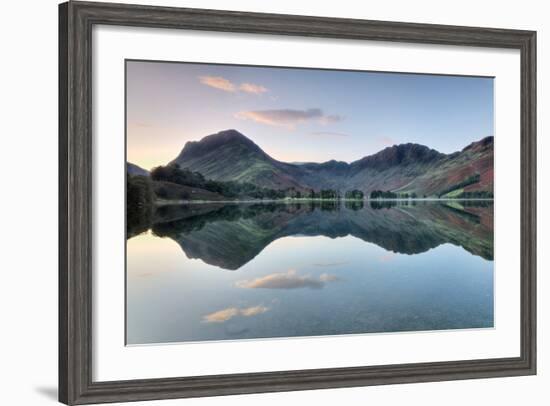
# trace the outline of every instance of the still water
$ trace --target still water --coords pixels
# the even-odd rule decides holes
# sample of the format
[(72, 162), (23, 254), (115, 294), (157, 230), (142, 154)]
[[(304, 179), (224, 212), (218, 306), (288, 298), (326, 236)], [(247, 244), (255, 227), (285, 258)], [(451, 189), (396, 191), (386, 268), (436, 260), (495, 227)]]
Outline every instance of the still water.
[(355, 203), (245, 204), (196, 204), (163, 207), (157, 211), (151, 224), (138, 226), (133, 229), (127, 242), (127, 340), (128, 345), (193, 341), (305, 336), (493, 327), (493, 206), (487, 202), (404, 202)]

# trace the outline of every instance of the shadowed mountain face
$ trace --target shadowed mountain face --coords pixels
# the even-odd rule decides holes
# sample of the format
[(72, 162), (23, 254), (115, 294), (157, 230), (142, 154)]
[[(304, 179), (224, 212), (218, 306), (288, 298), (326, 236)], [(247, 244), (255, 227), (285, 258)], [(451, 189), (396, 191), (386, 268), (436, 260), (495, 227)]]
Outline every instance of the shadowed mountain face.
[(272, 158), (250, 139), (235, 130), (227, 130), (206, 137), (199, 141), (188, 142), (178, 156), (170, 163), (202, 173), (206, 178), (224, 181), (250, 182), (262, 187), (277, 189), (295, 188), (304, 190), (329, 188), (341, 191), (358, 189), (367, 194), (374, 190), (390, 190), (432, 196), (446, 190), (472, 176), (479, 175), (480, 181), (463, 188), (468, 192), (480, 191), (493, 192), (493, 137), (487, 137), (466, 147), (461, 151), (450, 154), (443, 154), (420, 144), (402, 144), (389, 147), (375, 154), (350, 163), (335, 161), (320, 163), (291, 164), (278, 161)]
[(251, 260), (272, 242), (280, 238), (293, 235), (320, 236), (335, 238), (351, 235), (364, 241), (375, 244), (389, 251), (404, 254), (418, 254), (447, 243), (462, 247), (470, 253), (488, 260), (493, 259), (493, 230), (492, 203), (480, 202), (473, 206), (474, 202), (432, 203), (420, 203), (374, 202), (365, 206), (362, 201), (344, 204), (333, 202), (294, 204), (196, 204), (163, 207), (156, 212), (152, 229), (154, 234), (172, 239), (178, 243), (188, 258), (197, 258), (208, 264), (231, 270), (238, 269)]

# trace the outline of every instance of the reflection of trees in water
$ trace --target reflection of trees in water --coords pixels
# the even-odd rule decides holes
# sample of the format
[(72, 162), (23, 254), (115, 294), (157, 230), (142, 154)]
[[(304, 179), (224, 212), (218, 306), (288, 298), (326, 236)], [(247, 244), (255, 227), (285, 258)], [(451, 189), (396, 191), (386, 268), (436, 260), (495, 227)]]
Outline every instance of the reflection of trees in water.
[(321, 210), (326, 211), (332, 211), (336, 210), (340, 208), (340, 200), (322, 200), (318, 202), (319, 206), (318, 206)]
[(293, 235), (339, 237), (350, 235), (397, 253), (414, 254), (421, 253), (445, 243), (461, 246), (472, 254), (491, 260), (493, 252), (492, 206), (486, 203), (462, 205), (455, 202), (448, 204), (441, 202), (418, 202), (376, 201), (385, 205), (373, 207), (360, 201), (311, 201), (295, 204), (287, 204), (278, 202), (239, 204), (196, 204), (159, 207), (153, 217), (152, 231), (156, 236), (173, 238), (190, 258), (199, 258), (205, 262), (226, 269), (237, 269), (256, 256), (274, 240)]
[[(398, 206), (415, 206), (420, 203), (416, 200), (369, 200), (370, 207), (374, 209), (387, 209)], [(426, 204), (426, 202), (422, 202), (419, 204)], [(430, 204), (432, 203), (427, 203)]]
[(459, 206), (447, 204), (444, 206), (448, 209), (453, 211), (456, 215), (461, 216), (478, 225), (481, 221), (480, 217), (478, 214), (467, 212), (469, 211), (464, 210), (465, 207), (485, 207), (483, 206), (477, 206), (479, 205), (473, 206)]
[(364, 200), (346, 200), (345, 203), (345, 207), (348, 209), (356, 211), (364, 208)]
[(370, 202), (370, 206), (371, 208), (376, 210), (381, 209), (388, 209), (397, 206), (397, 201), (385, 200), (386, 201), (371, 200)]
[(485, 208), (492, 207), (494, 203), (493, 200), (459, 200), (460, 204), (464, 207), (481, 208)]
[(338, 209), (338, 205), (330, 204), (324, 204), (328, 202), (312, 201), (307, 204), (303, 203), (289, 204), (273, 202), (261, 203), (237, 204), (220, 204), (216, 203), (210, 204), (175, 205), (159, 207), (156, 212), (155, 217), (160, 220), (152, 226), (153, 232), (159, 236), (168, 236), (175, 233), (199, 230), (208, 223), (212, 222), (229, 221), (227, 222), (237, 221), (241, 219), (252, 219), (261, 216), (269, 218), (268, 214), (285, 213), (291, 215), (306, 212), (312, 212), (316, 210), (329, 211), (333, 211)]
[(133, 176), (127, 175), (126, 180), (126, 210), (127, 232), (127, 238), (140, 234), (150, 228), (152, 223), (153, 205), (153, 195), (151, 183), (147, 177), (141, 176)]

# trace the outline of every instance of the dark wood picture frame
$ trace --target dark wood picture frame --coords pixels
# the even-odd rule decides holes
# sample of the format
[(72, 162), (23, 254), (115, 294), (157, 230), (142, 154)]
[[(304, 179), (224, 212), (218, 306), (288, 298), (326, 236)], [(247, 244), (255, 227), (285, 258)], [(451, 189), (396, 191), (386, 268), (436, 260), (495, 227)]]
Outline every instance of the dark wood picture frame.
[[(526, 31), (299, 16), (83, 2), (69, 2), (59, 5), (59, 401), (68, 404), (81, 404), (239, 394), (463, 379), (529, 375), (536, 373), (536, 32)], [(95, 24), (319, 37), (518, 49), (521, 55), (521, 346), (519, 358), (508, 358), (323, 369), (140, 380), (97, 382), (92, 380), (92, 176), (92, 28)]]

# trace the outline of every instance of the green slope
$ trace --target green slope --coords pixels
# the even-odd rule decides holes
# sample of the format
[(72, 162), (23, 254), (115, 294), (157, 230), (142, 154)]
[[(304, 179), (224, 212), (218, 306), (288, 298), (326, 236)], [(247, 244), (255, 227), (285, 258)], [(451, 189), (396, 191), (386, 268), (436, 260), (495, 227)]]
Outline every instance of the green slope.
[(385, 190), (411, 193), (415, 193), (419, 196), (438, 196), (451, 190), (465, 180), (475, 175), (479, 177), (479, 181), (464, 188), (465, 192), (482, 191), (493, 192), (493, 137), (488, 137), (468, 146), (461, 151), (446, 155), (419, 144), (402, 144), (387, 148), (375, 154), (351, 163), (332, 161), (324, 163), (291, 164), (278, 161), (272, 158), (257, 145), (238, 131), (228, 130), (205, 137), (201, 141), (187, 143), (177, 158), (171, 162), (201, 173), (207, 178), (224, 181), (250, 182), (258, 186), (274, 189), (284, 189), (292, 187), (303, 190), (310, 189), (335, 189), (343, 193), (348, 190), (359, 189), (367, 195), (374, 190)]

